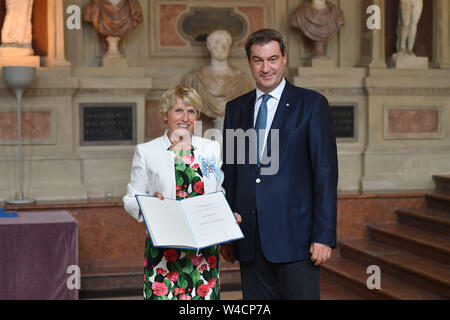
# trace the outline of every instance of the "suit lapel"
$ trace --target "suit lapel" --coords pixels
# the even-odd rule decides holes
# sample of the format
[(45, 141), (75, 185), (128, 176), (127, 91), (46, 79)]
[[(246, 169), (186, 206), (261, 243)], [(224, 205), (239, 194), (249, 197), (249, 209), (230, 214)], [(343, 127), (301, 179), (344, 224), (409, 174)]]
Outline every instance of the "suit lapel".
[(251, 128), (254, 128), (254, 116), (256, 97), (256, 90), (254, 90), (249, 94), (249, 98), (245, 108), (242, 109), (243, 115), (242, 114), (243, 121), (244, 127), (243, 125), (243, 130), (245, 131)]
[[(272, 129), (276, 129), (279, 130), (285, 127), (288, 120), (292, 114), (295, 103), (294, 98), (293, 92), (291, 89), (291, 84), (286, 81), (286, 84), (282, 94), (273, 120), (270, 129), (265, 148), (268, 150), (263, 153), (263, 158), (265, 154), (271, 155), (271, 149)], [(263, 163), (267, 163), (263, 160), (262, 161)]]

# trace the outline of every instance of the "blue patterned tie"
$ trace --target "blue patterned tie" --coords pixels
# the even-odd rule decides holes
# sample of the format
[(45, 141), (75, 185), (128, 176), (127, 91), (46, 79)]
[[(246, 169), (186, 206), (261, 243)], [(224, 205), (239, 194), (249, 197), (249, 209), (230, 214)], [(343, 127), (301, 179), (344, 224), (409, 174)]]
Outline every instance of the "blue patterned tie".
[[(262, 149), (264, 142), (265, 132), (267, 124), (267, 101), (272, 97), (268, 94), (264, 94), (262, 97), (262, 102), (260, 107), (259, 110), (256, 121), (255, 126), (257, 142), (257, 162), (258, 166), (259, 166)], [(260, 142), (260, 136), (262, 140)], [(260, 130), (261, 130), (261, 134), (260, 134)]]

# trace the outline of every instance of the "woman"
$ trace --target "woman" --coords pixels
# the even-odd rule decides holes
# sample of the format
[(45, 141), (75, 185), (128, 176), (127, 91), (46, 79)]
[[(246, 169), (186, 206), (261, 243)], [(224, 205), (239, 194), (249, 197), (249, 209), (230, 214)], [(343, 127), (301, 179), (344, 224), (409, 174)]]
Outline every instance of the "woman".
[[(223, 190), (221, 186), (223, 179), (223, 174), (220, 169), (221, 165), (220, 147), (218, 142), (198, 137), (192, 135), (194, 124), (198, 117), (201, 110), (202, 102), (200, 97), (195, 90), (190, 87), (177, 85), (165, 92), (160, 101), (160, 112), (168, 127), (164, 135), (149, 142), (137, 145), (134, 156), (131, 173), (131, 180), (127, 188), (127, 195), (123, 198), (125, 210), (139, 221), (143, 221), (134, 194), (150, 194), (161, 198), (181, 199)], [(145, 249), (144, 270), (144, 299), (171, 300), (189, 300), (220, 299), (219, 282), (219, 255), (217, 246), (207, 248), (200, 250), (199, 254), (193, 250), (169, 249), (152, 247), (151, 239), (147, 236)]]

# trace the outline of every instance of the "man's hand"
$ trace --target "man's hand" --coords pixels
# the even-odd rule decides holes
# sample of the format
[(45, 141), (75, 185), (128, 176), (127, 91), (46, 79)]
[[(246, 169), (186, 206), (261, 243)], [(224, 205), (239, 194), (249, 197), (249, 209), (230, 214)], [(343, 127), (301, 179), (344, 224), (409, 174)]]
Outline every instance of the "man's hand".
[[(220, 253), (227, 262), (233, 263), (235, 262), (235, 258), (234, 247), (233, 243), (227, 243), (220, 245), (219, 250)], [(239, 224), (242, 222), (242, 217), (236, 212), (234, 212), (235, 220), (236, 218), (236, 223)]]
[(332, 251), (331, 247), (318, 243), (312, 243), (310, 247), (310, 253), (312, 254), (311, 259), (311, 261), (315, 262), (315, 266), (318, 266), (326, 262), (331, 256), (331, 251)]

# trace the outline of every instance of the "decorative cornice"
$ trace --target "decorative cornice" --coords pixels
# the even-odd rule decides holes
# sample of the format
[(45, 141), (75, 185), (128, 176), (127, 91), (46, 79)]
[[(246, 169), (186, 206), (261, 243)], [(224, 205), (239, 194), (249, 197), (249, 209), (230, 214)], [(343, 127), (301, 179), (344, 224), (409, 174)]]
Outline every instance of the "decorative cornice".
[[(77, 88), (30, 88), (25, 91), (26, 96), (72, 96), (76, 92)], [(12, 94), (12, 90), (6, 89), (7, 88), (4, 88), (0, 89), (0, 96), (7, 96)]]
[(76, 94), (89, 95), (146, 95), (150, 93), (152, 89), (146, 88), (79, 88), (76, 92)]
[(441, 96), (445, 96), (450, 95), (450, 88), (443, 88), (421, 87), (368, 87), (367, 90), (370, 95), (404, 95), (427, 96), (433, 95)]
[(378, 95), (387, 95), (429, 96), (446, 96), (450, 95), (450, 88), (443, 88), (421, 87), (356, 87), (350, 88), (348, 87), (344, 88), (340, 87), (332, 88), (328, 87), (324, 88), (316, 87), (307, 87), (317, 91), (325, 95)]

